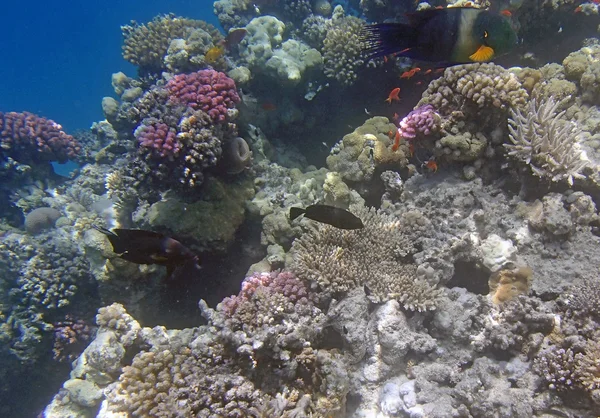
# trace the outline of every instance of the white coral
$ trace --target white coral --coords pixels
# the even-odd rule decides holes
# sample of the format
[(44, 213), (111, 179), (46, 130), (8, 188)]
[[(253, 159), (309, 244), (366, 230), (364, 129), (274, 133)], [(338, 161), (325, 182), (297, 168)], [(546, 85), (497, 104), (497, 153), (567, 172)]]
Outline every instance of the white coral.
[(551, 98), (539, 104), (533, 98), (525, 112), (518, 109), (511, 109), (511, 116), (509, 120), (509, 137), (512, 144), (504, 144), (508, 151), (509, 155), (528, 164), (535, 175), (549, 178), (555, 182), (565, 180), (572, 186), (573, 178), (582, 177), (580, 172), (588, 163), (587, 155), (580, 148), (577, 140), (578, 130), (574, 124), (563, 120), (564, 111), (557, 113), (557, 109), (560, 104)]

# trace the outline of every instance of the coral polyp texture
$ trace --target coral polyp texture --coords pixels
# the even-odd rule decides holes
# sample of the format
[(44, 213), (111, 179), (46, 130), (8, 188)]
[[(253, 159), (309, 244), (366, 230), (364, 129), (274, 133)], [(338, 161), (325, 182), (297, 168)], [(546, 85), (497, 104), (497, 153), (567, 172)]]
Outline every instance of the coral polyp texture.
[(170, 94), (169, 101), (175, 104), (181, 104), (195, 110), (201, 110), (209, 115), (212, 119), (214, 123), (224, 123), (228, 118), (228, 111), (234, 108), (240, 100), (234, 81), (223, 73), (213, 70), (201, 70), (194, 73), (177, 75), (168, 81), (167, 88)]
[(420, 227), (405, 218), (401, 219), (359, 206), (355, 206), (350, 209), (362, 220), (365, 228), (355, 231), (343, 231), (327, 225), (320, 225), (302, 235), (293, 245), (292, 269), (301, 277), (309, 280), (319, 287), (324, 294), (339, 294), (361, 286), (366, 286), (377, 301), (397, 300), (408, 310), (424, 311), (434, 309), (442, 298), (442, 291), (417, 275), (417, 265), (409, 260), (416, 250), (411, 238)]
[(75, 159), (82, 149), (76, 140), (62, 130), (62, 126), (52, 120), (27, 112), (0, 112), (0, 154), (3, 158), (10, 157), (22, 163), (49, 161), (56, 161), (63, 163), (71, 159)]
[(152, 153), (156, 155), (156, 157), (170, 159), (177, 157), (182, 148), (182, 145), (178, 139), (176, 130), (163, 123), (158, 121), (154, 121), (148, 124), (143, 124), (138, 127), (134, 134), (138, 141), (140, 147), (148, 149)]
[[(133, 64), (139, 66), (141, 71), (158, 72), (165, 67), (164, 60), (172, 41), (179, 39), (187, 39), (196, 30), (200, 30), (209, 35), (214, 45), (223, 39), (218, 29), (212, 25), (202, 21), (167, 15), (161, 15), (146, 24), (139, 24), (133, 20), (130, 25), (121, 27), (124, 39), (123, 50), (123, 57)], [(203, 45), (208, 44), (204, 40)]]
[(419, 107), (407, 114), (399, 123), (399, 128), (398, 130), (401, 136), (406, 139), (413, 139), (419, 136), (428, 136), (439, 130), (440, 126), (441, 118), (432, 105), (427, 104)]
[(324, 72), (326, 77), (337, 81), (342, 85), (349, 86), (353, 85), (358, 79), (359, 72), (363, 70), (362, 68), (365, 64), (365, 56), (362, 51), (364, 46), (360, 39), (360, 35), (363, 29), (363, 21), (353, 16), (344, 16), (333, 20), (332, 26), (328, 29), (323, 44)]
[(539, 104), (535, 99), (530, 102), (526, 110), (512, 109), (509, 120), (510, 144), (504, 144), (509, 155), (522, 162), (528, 164), (534, 174), (555, 181), (566, 180), (569, 184), (573, 184), (573, 178), (582, 177), (581, 171), (588, 163), (587, 158), (580, 148), (577, 137), (579, 133), (574, 125), (563, 118), (565, 111), (557, 112), (560, 102), (556, 102), (551, 98)]

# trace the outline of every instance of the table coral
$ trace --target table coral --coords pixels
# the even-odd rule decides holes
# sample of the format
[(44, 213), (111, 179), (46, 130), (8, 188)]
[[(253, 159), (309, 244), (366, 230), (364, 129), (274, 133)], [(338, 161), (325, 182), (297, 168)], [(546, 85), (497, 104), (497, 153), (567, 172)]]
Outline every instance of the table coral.
[(62, 126), (52, 120), (27, 112), (0, 112), (0, 157), (4, 159), (10, 157), (20, 162), (28, 163), (32, 162), (55, 161), (64, 163), (71, 159), (75, 159), (81, 150), (81, 147), (73, 137), (62, 130)]
[(410, 262), (410, 256), (415, 250), (410, 238), (420, 226), (409, 224), (406, 219), (400, 219), (361, 207), (353, 206), (350, 210), (363, 221), (365, 228), (357, 231), (343, 231), (327, 225), (320, 225), (295, 240), (292, 249), (292, 269), (301, 277), (318, 285), (324, 294), (338, 294), (363, 285), (367, 287), (375, 299), (381, 301), (396, 299), (408, 310), (422, 311), (435, 309), (441, 297), (441, 291), (431, 284), (417, 276), (417, 265)]

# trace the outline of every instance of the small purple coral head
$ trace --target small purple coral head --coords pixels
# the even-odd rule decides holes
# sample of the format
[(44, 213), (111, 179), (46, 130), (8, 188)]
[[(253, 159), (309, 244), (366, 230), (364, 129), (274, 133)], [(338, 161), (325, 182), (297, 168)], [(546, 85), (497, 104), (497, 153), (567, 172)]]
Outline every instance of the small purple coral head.
[(428, 104), (421, 106), (407, 114), (399, 123), (398, 131), (402, 137), (408, 140), (414, 139), (418, 136), (427, 136), (435, 132), (439, 129), (441, 118), (432, 105)]
[(20, 162), (39, 161), (56, 161), (63, 163), (75, 158), (81, 150), (81, 146), (72, 136), (67, 134), (62, 130), (62, 126), (52, 120), (27, 112), (10, 112), (6, 113), (0, 112), (0, 156), (6, 155)]
[(259, 290), (272, 294), (274, 293), (282, 295), (289, 301), (294, 304), (311, 304), (309, 292), (307, 287), (304, 282), (297, 278), (293, 273), (284, 271), (282, 272), (271, 272), (255, 273), (251, 276), (244, 279), (241, 286), (241, 290), (237, 296), (226, 297), (221, 303), (221, 306), (226, 315), (233, 316), (240, 304), (252, 300), (255, 293)]
[(161, 159), (165, 159), (174, 160), (178, 155), (182, 149), (182, 145), (177, 136), (176, 130), (161, 122), (156, 121), (148, 124), (142, 124), (135, 130), (134, 135), (138, 141), (140, 147), (146, 149), (152, 155)]
[(233, 109), (240, 100), (240, 98), (237, 92), (235, 82), (225, 74), (211, 69), (207, 69), (189, 74), (180, 74), (175, 76), (166, 84), (170, 95), (169, 100), (173, 103), (183, 104), (195, 110), (201, 110), (208, 114), (212, 119), (214, 123), (224, 123), (227, 119), (229, 109)]

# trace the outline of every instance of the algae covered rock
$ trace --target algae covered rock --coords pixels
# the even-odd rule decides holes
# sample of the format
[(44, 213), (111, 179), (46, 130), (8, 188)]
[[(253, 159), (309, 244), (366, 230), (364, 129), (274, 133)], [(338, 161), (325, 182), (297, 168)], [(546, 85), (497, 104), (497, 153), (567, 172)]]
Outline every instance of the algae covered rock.
[(191, 203), (175, 198), (168, 198), (155, 203), (150, 207), (146, 215), (145, 220), (153, 230), (165, 230), (180, 239), (203, 251), (208, 250), (224, 251), (232, 241), (239, 226), (245, 221), (245, 203), (254, 196), (254, 189), (251, 181), (247, 180), (231, 183), (212, 178), (208, 181), (201, 200)]

